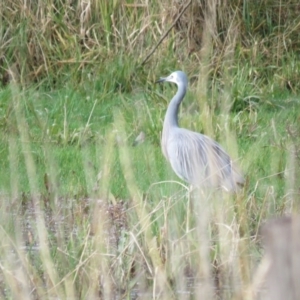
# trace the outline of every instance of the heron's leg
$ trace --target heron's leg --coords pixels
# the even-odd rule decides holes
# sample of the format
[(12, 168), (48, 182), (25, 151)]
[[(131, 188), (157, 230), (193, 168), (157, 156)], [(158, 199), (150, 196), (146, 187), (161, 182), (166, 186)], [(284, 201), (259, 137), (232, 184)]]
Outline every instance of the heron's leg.
[(187, 207), (186, 212), (187, 210), (186, 225), (186, 233), (190, 232), (189, 231), (190, 223), (190, 204), (191, 192), (189, 188), (188, 192), (188, 196), (187, 194), (188, 199), (187, 203)]
[(193, 208), (193, 204), (191, 200), (192, 196), (192, 191), (193, 193), (194, 187), (191, 185), (190, 184), (188, 191), (188, 196), (187, 194), (188, 199), (187, 204), (187, 210), (186, 227), (186, 232), (189, 232), (190, 228), (190, 220), (191, 212)]

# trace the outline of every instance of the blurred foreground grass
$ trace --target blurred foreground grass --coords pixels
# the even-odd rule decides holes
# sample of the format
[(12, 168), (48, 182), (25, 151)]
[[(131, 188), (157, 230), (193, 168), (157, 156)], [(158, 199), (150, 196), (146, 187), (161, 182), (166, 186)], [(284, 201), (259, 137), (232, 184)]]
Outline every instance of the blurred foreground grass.
[[(298, 115), (300, 111), (299, 100), (291, 94), (278, 95), (247, 106), (242, 110), (226, 114), (218, 105), (204, 106), (202, 111), (194, 100), (198, 98), (197, 89), (193, 85), (182, 108), (180, 117), (182, 125), (214, 136), (234, 155), (245, 172), (247, 183), (243, 192), (235, 197), (220, 193), (188, 195), (187, 189), (180, 183), (163, 158), (159, 144), (161, 127), (168, 99), (174, 92), (174, 87), (167, 87), (162, 94), (161, 87), (148, 85), (133, 94), (107, 93), (101, 89), (90, 94), (80, 89), (62, 89), (51, 92), (33, 88), (22, 91), (12, 84), (1, 91), (1, 167), (0, 171), (1, 193), (1, 273), (0, 288), (4, 298), (26, 297), (37, 299), (53, 297), (64, 298), (132, 298), (141, 297), (176, 298), (183, 292), (195, 299), (204, 293), (208, 297), (219, 297), (229, 299), (238, 294), (246, 295), (251, 289), (251, 277), (259, 260), (260, 252), (258, 234), (261, 223), (268, 217), (294, 211), (297, 202), (299, 135)], [(134, 147), (132, 143), (141, 130), (146, 134), (145, 142)], [(208, 104), (223, 101), (220, 93), (218, 99), (208, 96)]]

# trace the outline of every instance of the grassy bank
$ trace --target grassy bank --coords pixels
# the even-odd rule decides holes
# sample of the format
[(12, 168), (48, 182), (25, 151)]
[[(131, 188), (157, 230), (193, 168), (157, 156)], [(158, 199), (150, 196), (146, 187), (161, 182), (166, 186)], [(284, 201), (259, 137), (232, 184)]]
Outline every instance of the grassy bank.
[[(103, 297), (110, 298), (119, 295), (133, 299), (135, 294), (150, 297), (154, 292), (158, 297), (173, 298), (183, 291), (196, 298), (203, 293), (209, 293), (215, 279), (220, 296), (244, 293), (251, 287), (251, 277), (261, 256), (258, 234), (260, 225), (269, 217), (293, 211), (297, 202), (298, 168), (299, 129), (297, 122), (300, 108), (298, 98), (290, 95), (269, 98), (268, 103), (255, 105), (251, 108), (225, 115), (219, 108), (200, 112), (193, 99), (197, 98), (197, 86), (190, 91), (181, 111), (181, 123), (186, 127), (208, 133), (218, 139), (239, 162), (246, 175), (247, 183), (242, 194), (232, 199), (225, 195), (199, 195), (192, 199), (194, 209), (190, 211), (187, 189), (178, 180), (162, 156), (159, 144), (159, 136), (167, 102), (163, 97), (170, 98), (175, 89), (168, 87), (162, 92), (159, 87), (130, 94), (111, 93), (104, 97), (101, 92), (87, 97), (74, 90), (57, 90), (53, 92), (43, 92), (32, 89), (22, 92), (9, 87), (2, 91), (1, 98), (11, 100), (2, 103), (1, 165), (2, 217), (2, 258), (12, 257), (2, 265), (2, 291), (8, 299), (26, 293), (32, 298), (47, 297), (51, 294), (79, 298), (106, 293)], [(146, 133), (145, 143), (134, 147), (132, 143), (141, 130)], [(14, 264), (14, 260), (22, 262), (21, 269)], [(163, 286), (157, 286), (156, 280), (164, 282)], [(201, 282), (209, 275), (210, 282)], [(202, 246), (208, 253), (201, 255)], [(224, 285), (230, 285), (230, 291), (225, 290)]]
[[(104, 1), (80, 2), (50, 1), (43, 3), (4, 1), (1, 8), (1, 25), (0, 154), (0, 195), (1, 199), (0, 226), (0, 294), (5, 299), (43, 299), (54, 298), (87, 299), (201, 299), (254, 299), (261, 286), (254, 280), (262, 275), (258, 266), (263, 254), (260, 242), (259, 228), (267, 218), (298, 211), (299, 161), (299, 73), (297, 29), (299, 25), (299, 5), (292, 1), (269, 2), (233, 1), (228, 5), (202, 1), (192, 2), (181, 16), (186, 4), (176, 2), (160, 3)], [(246, 186), (237, 196), (215, 192), (189, 194), (187, 186), (177, 178), (161, 154), (160, 137), (166, 107), (175, 91), (175, 86), (152, 84), (156, 79), (176, 69), (184, 69), (190, 78), (190, 87), (179, 116), (181, 125), (206, 134), (218, 140), (238, 162), (246, 176)], [(145, 142), (134, 147), (134, 141), (141, 131), (145, 133)], [(169, 32), (159, 45), (160, 39), (170, 27)], [(154, 47), (155, 51), (144, 61)]]

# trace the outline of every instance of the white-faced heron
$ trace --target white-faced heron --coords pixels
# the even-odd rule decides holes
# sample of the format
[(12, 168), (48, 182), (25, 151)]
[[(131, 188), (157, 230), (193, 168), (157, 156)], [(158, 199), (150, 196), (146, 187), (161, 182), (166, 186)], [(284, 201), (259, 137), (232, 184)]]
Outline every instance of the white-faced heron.
[(236, 191), (240, 185), (243, 185), (244, 181), (243, 177), (237, 166), (219, 144), (208, 136), (179, 127), (178, 122), (178, 112), (180, 104), (185, 96), (188, 84), (188, 80), (186, 74), (181, 71), (175, 71), (168, 76), (157, 81), (158, 82), (171, 82), (176, 84), (178, 88), (177, 92), (169, 104), (164, 120), (161, 145), (163, 154), (170, 163), (175, 173), (181, 178), (193, 186), (200, 187), (220, 187), (227, 191)]

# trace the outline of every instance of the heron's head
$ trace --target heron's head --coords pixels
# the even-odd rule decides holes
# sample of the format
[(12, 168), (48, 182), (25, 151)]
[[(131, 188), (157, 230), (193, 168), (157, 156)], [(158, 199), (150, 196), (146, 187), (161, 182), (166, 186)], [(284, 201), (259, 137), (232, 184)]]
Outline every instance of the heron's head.
[(179, 86), (184, 85), (182, 86), (187, 87), (188, 83), (188, 80), (186, 74), (182, 71), (176, 71), (172, 73), (167, 77), (163, 77), (158, 80), (157, 83), (162, 82), (172, 82), (178, 85)]

